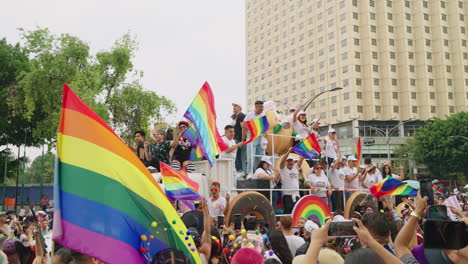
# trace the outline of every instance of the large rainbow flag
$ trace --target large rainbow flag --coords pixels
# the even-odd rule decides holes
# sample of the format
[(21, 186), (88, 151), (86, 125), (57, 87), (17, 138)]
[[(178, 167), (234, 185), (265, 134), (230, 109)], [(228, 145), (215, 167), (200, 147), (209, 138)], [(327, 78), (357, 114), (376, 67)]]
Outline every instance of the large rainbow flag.
[(362, 146), (360, 137), (359, 137), (357, 142), (356, 145), (354, 156), (357, 160), (356, 162), (356, 166), (359, 166), (361, 158), (362, 158)]
[(245, 145), (252, 142), (262, 135), (263, 134), (269, 129), (269, 123), (267, 119), (267, 116), (263, 116), (249, 121), (244, 121), (245, 125), (246, 125), (248, 130), (250, 133), (250, 139), (245, 142), (244, 145)]
[(160, 161), (161, 177), (163, 182), (165, 191), (167, 196), (170, 201), (181, 200), (200, 201), (201, 198), (198, 192), (199, 185), (186, 176), (178, 172), (168, 165)]
[(371, 193), (374, 197), (390, 196), (395, 195), (401, 195), (416, 196), (418, 189), (414, 188), (409, 184), (402, 181), (396, 179), (390, 176), (388, 176), (380, 182), (370, 187), (369, 189)]
[(205, 157), (213, 167), (217, 155), (228, 147), (219, 134), (216, 124), (216, 113), (214, 99), (211, 89), (208, 83), (206, 81), (183, 116), (191, 121), (197, 133), (198, 138), (197, 143)]
[(315, 134), (310, 135), (295, 146), (292, 151), (310, 160), (315, 159), (318, 157), (322, 150), (316, 139), (316, 138)]
[(187, 241), (180, 233), (186, 233), (186, 228), (159, 185), (138, 158), (103, 120), (94, 112), (65, 84), (63, 91), (62, 111), (58, 130), (56, 173), (54, 185), (55, 204), (53, 238), (57, 242), (68, 248), (96, 258), (106, 263), (121, 264), (135, 263), (140, 264), (146, 263), (159, 251), (169, 248), (176, 248), (184, 252), (193, 263), (200, 263), (198, 252), (188, 244), (194, 245), (193, 239), (189, 236)]

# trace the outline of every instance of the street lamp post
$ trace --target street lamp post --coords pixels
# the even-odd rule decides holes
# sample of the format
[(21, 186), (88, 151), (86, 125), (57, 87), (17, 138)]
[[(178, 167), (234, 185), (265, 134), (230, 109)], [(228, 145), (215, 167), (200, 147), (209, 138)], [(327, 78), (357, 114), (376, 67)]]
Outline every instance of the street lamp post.
[(355, 128), (363, 128), (367, 127), (375, 130), (381, 135), (386, 138), (387, 152), (387, 158), (390, 162), (391, 159), (390, 154), (390, 147), (389, 143), (391, 138), (391, 135), (395, 130), (396, 129), (408, 122), (414, 121), (414, 119), (411, 119), (404, 121), (393, 127), (389, 129), (388, 128), (386, 129), (385, 130), (377, 127), (371, 126), (358, 126)]
[(464, 136), (457, 135), (453, 136), (448, 136), (451, 137), (458, 137), (464, 139), (468, 141), (468, 137)]
[(326, 90), (316, 95), (315, 96), (304, 103), (301, 107), (305, 111), (308, 107), (316, 98), (325, 93), (330, 92), (341, 90), (344, 89), (341, 87), (335, 87), (329, 90)]

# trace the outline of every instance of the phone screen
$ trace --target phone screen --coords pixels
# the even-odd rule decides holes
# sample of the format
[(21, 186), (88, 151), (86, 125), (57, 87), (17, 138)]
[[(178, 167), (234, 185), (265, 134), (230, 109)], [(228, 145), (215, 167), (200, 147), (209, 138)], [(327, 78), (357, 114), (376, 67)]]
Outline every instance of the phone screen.
[(428, 198), (428, 205), (434, 205), (434, 199), (432, 187), (432, 180), (430, 179), (422, 179), (418, 182), (420, 182), (420, 186), (421, 194), (422, 197), (427, 196)]
[(444, 205), (431, 205), (433, 206), (429, 206), (428, 213), (428, 219), (435, 220), (450, 220), (450, 219), (447, 214), (447, 207)]
[(217, 218), (218, 224), (218, 228), (221, 228), (222, 225), (224, 225), (224, 216), (218, 216), (218, 220)]
[(328, 236), (339, 237), (352, 237), (357, 236), (357, 235), (353, 228), (355, 226), (355, 222), (351, 221), (339, 221), (335, 222), (331, 222), (328, 232)]
[(241, 229), (241, 215), (239, 214), (235, 214), (234, 217), (234, 229)]
[(435, 220), (427, 220), (424, 225), (424, 247), (427, 248), (450, 249), (460, 249), (465, 247), (468, 243), (468, 235), (467, 228), (464, 222), (455, 221)]

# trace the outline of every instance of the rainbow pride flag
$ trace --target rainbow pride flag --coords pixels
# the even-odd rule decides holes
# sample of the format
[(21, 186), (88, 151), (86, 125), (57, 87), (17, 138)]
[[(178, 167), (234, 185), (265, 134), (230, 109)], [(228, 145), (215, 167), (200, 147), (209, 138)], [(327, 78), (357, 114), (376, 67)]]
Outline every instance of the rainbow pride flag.
[(176, 248), (184, 252), (193, 263), (200, 263), (199, 254), (189, 244), (194, 245), (193, 238), (186, 240), (178, 232), (186, 232), (186, 228), (157, 182), (138, 158), (103, 120), (94, 112), (65, 84), (63, 91), (62, 109), (58, 132), (56, 172), (54, 183), (55, 204), (53, 237), (55, 241), (68, 248), (96, 258), (105, 263), (122, 264), (134, 263), (139, 264), (148, 263), (157, 252), (169, 248)]
[(356, 162), (356, 166), (358, 166), (360, 163), (360, 161), (362, 157), (362, 146), (360, 137), (359, 137), (357, 142), (356, 145), (354, 156), (357, 160)]
[(395, 195), (401, 195), (416, 196), (418, 189), (411, 187), (409, 184), (396, 179), (390, 176), (388, 176), (380, 182), (370, 187), (369, 189), (371, 193), (374, 197), (390, 196)]
[(322, 151), (320, 146), (317, 141), (316, 138), (315, 134), (310, 135), (295, 146), (292, 151), (304, 157), (305, 158), (312, 160), (317, 158), (321, 152)]
[(190, 125), (184, 132), (182, 136), (188, 140), (191, 144), (192, 148), (189, 159), (192, 161), (199, 161), (203, 159), (204, 157), (202, 150), (200, 146), (197, 141), (198, 139), (197, 133), (195, 129), (194, 129), (192, 125)]
[(247, 127), (249, 132), (250, 132), (250, 139), (245, 142), (244, 145), (245, 145), (252, 142), (267, 131), (269, 128), (269, 123), (267, 119), (267, 116), (263, 116), (252, 120), (244, 122)]
[(197, 144), (201, 147), (201, 151), (212, 166), (213, 166), (217, 155), (228, 147), (219, 134), (216, 124), (216, 113), (214, 99), (211, 89), (208, 83), (206, 81), (183, 116), (191, 121), (198, 137)]
[(443, 190), (442, 192), (441, 190), (437, 188), (437, 185), (436, 187), (433, 183), (432, 185), (433, 193), (436, 193), (443, 194)]
[[(201, 196), (197, 193), (199, 185), (187, 177), (179, 173), (167, 164), (160, 162), (161, 173), (161, 177), (163, 182), (165, 191), (167, 196), (170, 201), (181, 200), (186, 200), (197, 201), (201, 200)], [(197, 191), (193, 190), (196, 189)]]

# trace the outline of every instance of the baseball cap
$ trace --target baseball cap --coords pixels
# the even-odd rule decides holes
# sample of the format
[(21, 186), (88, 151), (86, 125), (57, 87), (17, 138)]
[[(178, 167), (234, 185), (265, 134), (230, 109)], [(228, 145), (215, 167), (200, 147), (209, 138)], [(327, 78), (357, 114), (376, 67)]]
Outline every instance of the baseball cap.
[(298, 161), (298, 158), (293, 156), (288, 156), (287, 160), (289, 160)]
[(333, 133), (337, 131), (333, 128), (330, 128), (328, 131), (328, 133)]
[(298, 110), (294, 107), (292, 107), (288, 110), (291, 112)]
[(233, 101), (232, 106), (239, 106), (242, 110), (242, 105), (240, 103), (234, 102)]
[(299, 111), (297, 115), (298, 116), (304, 114), (306, 114), (306, 112), (304, 111)]
[(271, 165), (272, 165), (272, 161), (270, 156), (263, 156), (261, 159), (261, 161), (264, 161)]
[(305, 224), (304, 223), (304, 228), (307, 232), (311, 233), (314, 230), (319, 228), (317, 224), (316, 224), (312, 221), (311, 220), (307, 220)]
[(351, 155), (347, 157), (349, 158), (346, 160), (351, 161), (357, 161), (357, 159), (353, 156), (355, 155)]
[(318, 118), (314, 118), (312, 121), (312, 124), (319, 122), (319, 119)]

